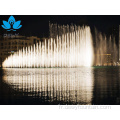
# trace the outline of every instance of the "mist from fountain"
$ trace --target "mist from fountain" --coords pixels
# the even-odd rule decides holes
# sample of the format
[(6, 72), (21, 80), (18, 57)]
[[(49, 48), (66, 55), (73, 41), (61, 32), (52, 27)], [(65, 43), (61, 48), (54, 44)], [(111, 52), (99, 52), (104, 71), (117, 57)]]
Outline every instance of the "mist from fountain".
[[(11, 55), (3, 62), (2, 66), (6, 68), (6, 67), (11, 68), (15, 68), (13, 67), (20, 68), (28, 68), (51, 67), (73, 67), (88, 66), (92, 66), (93, 64), (94, 55), (93, 54), (93, 47), (91, 31), (89, 26), (84, 26), (82, 27), (74, 25), (61, 26), (57, 26), (52, 24), (50, 25), (56, 27), (56, 34), (52, 34), (55, 36), (48, 39), (43, 40), (45, 41), (40, 41), (40, 42), (33, 46), (30, 46), (22, 49), (12, 55)], [(50, 26), (50, 30), (51, 32), (51, 28)]]
[(97, 31), (97, 29), (95, 29), (95, 37), (94, 44), (95, 42), (94, 48), (94, 52), (95, 58), (94, 65), (97, 66), (111, 66), (115, 65), (113, 66), (117, 65), (118, 59), (118, 49), (115, 39), (115, 37), (111, 36), (107, 37), (104, 33), (103, 35), (102, 33)]

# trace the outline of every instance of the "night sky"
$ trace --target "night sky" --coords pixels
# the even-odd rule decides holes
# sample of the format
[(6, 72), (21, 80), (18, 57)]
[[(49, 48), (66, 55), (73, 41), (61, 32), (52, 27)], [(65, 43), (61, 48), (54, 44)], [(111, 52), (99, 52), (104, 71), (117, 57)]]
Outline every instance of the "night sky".
[[(56, 23), (61, 25), (65, 24), (64, 25), (68, 24), (70, 25), (72, 23), (78, 25), (88, 25), (90, 26), (92, 31), (94, 31), (95, 26), (99, 31), (108, 35), (113, 34), (115, 34), (117, 37), (118, 39), (118, 28), (120, 24), (120, 16), (110, 15), (101, 15), (97, 16), (93, 15), (59, 15), (12, 15), (15, 17), (16, 21), (21, 20), (21, 22), (22, 28), (21, 28), (14, 33), (18, 33), (21, 35), (30, 36), (47, 37), (49, 36), (49, 20), (52, 23)], [(0, 23), (2, 26), (2, 22), (3, 20), (8, 21), (8, 18), (11, 16), (9, 15), (4, 15), (0, 16)], [(5, 31), (1, 26), (0, 28), (0, 33), (2, 36), (5, 32), (6, 33), (6, 29)], [(7, 33), (11, 33), (9, 32), (7, 32)], [(15, 32), (11, 32), (13, 33)]]

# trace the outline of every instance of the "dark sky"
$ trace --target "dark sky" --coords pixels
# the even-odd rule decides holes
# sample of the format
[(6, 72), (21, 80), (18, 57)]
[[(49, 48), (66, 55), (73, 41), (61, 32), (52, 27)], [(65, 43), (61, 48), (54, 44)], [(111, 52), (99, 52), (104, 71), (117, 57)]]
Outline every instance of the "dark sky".
[[(90, 26), (92, 31), (94, 30), (94, 26), (95, 27), (100, 31), (106, 34), (110, 34), (114, 32), (115, 31), (117, 35), (118, 33), (118, 27), (120, 23), (120, 16), (110, 15), (112, 16), (105, 15), (101, 15), (97, 16), (93, 15), (60, 15), (16, 15), (12, 15), (15, 17), (16, 21), (21, 20), (21, 22), (22, 28), (21, 28), (14, 33), (19, 33), (19, 34), (28, 36), (32, 35), (33, 36), (44, 37), (48, 37), (49, 31), (49, 20), (52, 23), (57, 23), (62, 25), (63, 24), (71, 24), (71, 23), (79, 25), (88, 25)], [(7, 21), (10, 16), (11, 15), (3, 15), (1, 16), (0, 17), (0, 25), (2, 25), (2, 21), (5, 20)], [(0, 27), (0, 33), (1, 35), (5, 33), (7, 31)], [(9, 31), (8, 33), (10, 33)]]

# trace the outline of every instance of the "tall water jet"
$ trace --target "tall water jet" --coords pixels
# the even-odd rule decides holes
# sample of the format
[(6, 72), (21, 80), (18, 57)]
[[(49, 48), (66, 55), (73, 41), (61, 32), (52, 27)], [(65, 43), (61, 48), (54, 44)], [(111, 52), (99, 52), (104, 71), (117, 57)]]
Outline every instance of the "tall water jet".
[(95, 38), (94, 40), (95, 44), (94, 49), (95, 53), (94, 51), (95, 56), (95, 60), (94, 65), (102, 66), (105, 65), (103, 66), (108, 66), (117, 65), (118, 59), (118, 48), (116, 44), (115, 37), (111, 36), (107, 37), (104, 33), (103, 35), (102, 33), (97, 31), (97, 29), (95, 29)]
[(82, 27), (74, 25), (61, 26), (53, 24), (50, 24), (50, 31), (54, 29), (52, 28), (55, 28), (56, 33), (51, 32), (50, 35), (51, 35), (49, 39), (45, 39), (45, 40), (40, 42), (35, 45), (24, 48), (15, 53), (13, 54), (15, 55), (11, 55), (3, 62), (2, 66), (4, 67), (8, 67), (12, 68), (15, 67), (19, 68), (38, 67), (73, 67), (88, 66), (92, 66), (93, 64), (93, 57), (94, 59), (93, 50), (92, 36), (91, 34), (90, 27), (88, 26), (84, 26)]

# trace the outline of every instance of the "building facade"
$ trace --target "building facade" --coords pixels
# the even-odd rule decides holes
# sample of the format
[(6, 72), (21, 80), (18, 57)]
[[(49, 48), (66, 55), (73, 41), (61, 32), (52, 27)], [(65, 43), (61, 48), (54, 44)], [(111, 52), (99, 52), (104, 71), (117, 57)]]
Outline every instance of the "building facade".
[(40, 40), (41, 39), (35, 36), (28, 37), (22, 36), (16, 36), (12, 37), (4, 36), (0, 41), (0, 68), (2, 65), (2, 63), (5, 59), (6, 58), (10, 55), (15, 53), (14, 52), (18, 51), (24, 47), (24, 48), (35, 44), (39, 42)]

